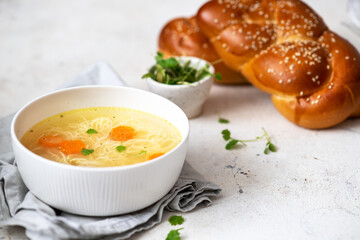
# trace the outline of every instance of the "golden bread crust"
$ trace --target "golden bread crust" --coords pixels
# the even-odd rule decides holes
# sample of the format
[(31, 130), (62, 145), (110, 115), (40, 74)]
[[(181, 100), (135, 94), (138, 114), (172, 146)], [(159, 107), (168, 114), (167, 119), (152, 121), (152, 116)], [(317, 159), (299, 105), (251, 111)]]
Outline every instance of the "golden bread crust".
[(328, 29), (321, 17), (303, 2), (296, 0), (220, 0), (205, 3), (199, 10), (196, 19), (200, 29), (213, 45), (216, 52), (230, 68), (239, 71), (256, 87), (272, 95), (272, 101), (279, 112), (289, 120), (302, 127), (314, 129), (331, 127), (351, 116), (360, 116), (360, 57), (358, 52), (350, 43)]
[[(289, 120), (302, 127), (314, 129), (325, 128), (333, 126), (352, 116), (360, 116), (360, 56), (358, 51), (347, 41), (328, 29), (321, 17), (307, 5), (299, 0), (214, 0), (206, 3), (199, 9), (195, 17), (190, 20), (194, 30), (176, 31), (181, 33), (183, 38), (188, 37), (194, 52), (189, 49), (180, 51), (181, 47), (177, 46), (172, 54), (197, 54), (193, 56), (212, 58), (220, 58), (227, 67), (242, 74), (248, 81), (258, 88), (272, 95), (272, 101), (279, 112)], [(164, 37), (163, 32), (160, 37), (159, 46), (163, 50), (172, 49), (169, 45), (165, 48), (163, 44), (170, 36)], [(201, 49), (201, 44), (207, 44), (207, 50)]]

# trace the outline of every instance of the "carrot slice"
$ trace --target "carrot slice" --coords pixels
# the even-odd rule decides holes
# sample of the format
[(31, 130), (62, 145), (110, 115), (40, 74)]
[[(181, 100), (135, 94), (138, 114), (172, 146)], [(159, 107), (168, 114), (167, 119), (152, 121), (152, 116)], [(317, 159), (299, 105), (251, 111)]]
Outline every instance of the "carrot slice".
[(161, 156), (165, 154), (163, 153), (155, 153), (149, 156), (149, 160), (152, 160), (153, 159)]
[(62, 143), (61, 143), (59, 147), (61, 151), (65, 153), (66, 154), (74, 154), (79, 153), (86, 147), (84, 142), (83, 142), (80, 140), (73, 140), (69, 141), (65, 141)]
[(129, 126), (119, 126), (114, 128), (113, 128), (110, 134), (110, 138), (113, 140), (120, 141), (125, 141), (133, 138), (135, 134), (135, 129)]
[(55, 147), (59, 146), (65, 141), (61, 136), (47, 135), (49, 136), (44, 136), (42, 137), (38, 140), (39, 144), (40, 144), (46, 147)]

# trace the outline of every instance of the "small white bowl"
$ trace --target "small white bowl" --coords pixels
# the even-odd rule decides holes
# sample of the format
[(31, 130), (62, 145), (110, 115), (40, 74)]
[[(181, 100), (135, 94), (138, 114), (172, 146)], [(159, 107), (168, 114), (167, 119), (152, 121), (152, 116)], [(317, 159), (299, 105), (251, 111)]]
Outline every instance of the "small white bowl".
[[(55, 208), (72, 213), (91, 216), (104, 216), (122, 214), (142, 209), (156, 202), (170, 190), (177, 180), (183, 165), (187, 150), (189, 126), (188, 118), (180, 108), (168, 100), (150, 92), (132, 88), (108, 86), (86, 86), (56, 91), (34, 100), (19, 110), (12, 121), (11, 130), (12, 145), (19, 170), (25, 184), (31, 192), (41, 200)], [(174, 149), (160, 157), (146, 162), (127, 166), (94, 168), (68, 165), (49, 160), (35, 154), (22, 145), (19, 141), (27, 130), (40, 121), (55, 114), (75, 109), (100, 106), (124, 107), (141, 110), (156, 115), (169, 121), (182, 133), (182, 140)]]
[[(200, 115), (202, 111), (203, 105), (207, 98), (211, 88), (213, 81), (213, 76), (209, 76), (197, 82), (191, 84), (185, 85), (170, 85), (161, 83), (154, 80), (150, 78), (147, 78), (147, 84), (150, 91), (166, 98), (170, 100), (176, 104), (184, 111), (188, 118), (194, 118)], [(191, 62), (190, 66), (196, 69), (199, 69), (203, 67), (207, 64), (209, 65), (209, 72), (214, 75), (214, 67), (208, 62), (202, 59), (194, 57), (178, 57), (180, 64), (184, 64), (186, 62), (190, 60)]]

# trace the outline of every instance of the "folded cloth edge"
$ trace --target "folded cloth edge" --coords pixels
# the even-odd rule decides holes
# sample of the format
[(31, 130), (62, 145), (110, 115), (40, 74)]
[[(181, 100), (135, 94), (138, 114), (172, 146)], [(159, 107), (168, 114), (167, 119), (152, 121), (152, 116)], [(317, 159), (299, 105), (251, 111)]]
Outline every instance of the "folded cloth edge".
[[(217, 185), (205, 181), (203, 177), (198, 173), (186, 162), (178, 181), (170, 192), (152, 206), (136, 212), (137, 216), (155, 205), (155, 210), (150, 217), (148, 215), (146, 221), (138, 221), (137, 225), (131, 225), (127, 229), (121, 223), (124, 219), (111, 218), (115, 227), (109, 229), (104, 233), (92, 231), (94, 227), (100, 221), (95, 221), (91, 224), (82, 217), (65, 213), (56, 213), (54, 210), (54, 225), (38, 231), (37, 230), (31, 215), (35, 213), (41, 216), (50, 216), (35, 208), (24, 208), (24, 201), (19, 200), (28, 198), (33, 202), (39, 204), (41, 201), (34, 196), (29, 192), (25, 195), (27, 190), (20, 177), (13, 177), (10, 179), (21, 182), (24, 190), (17, 190), (24, 193), (18, 194), (18, 198), (14, 203), (9, 198), (8, 189), (6, 186), (9, 182), (2, 169), (6, 167), (15, 167), (13, 164), (13, 154), (5, 149), (0, 149), (0, 160), (6, 160), (0, 162), (0, 196), (5, 196), (0, 203), (7, 204), (8, 210), (8, 215), (0, 213), (0, 226), (22, 226), (26, 228), (26, 235), (31, 238), (36, 239), (91, 238), (103, 237), (103, 239), (111, 239), (106, 235), (111, 235), (112, 239), (124, 239), (129, 237), (135, 233), (152, 227), (161, 221), (163, 210), (186, 212), (192, 210), (202, 203), (207, 206), (212, 203), (210, 196), (218, 196), (221, 190)], [(98, 62), (82, 72), (76, 77), (61, 86), (63, 88), (72, 87), (82, 85), (127, 85), (106, 62)], [(72, 225), (81, 228), (59, 228), (56, 223), (60, 224), (63, 217), (63, 223), (68, 222), (70, 218), (74, 221)], [(0, 140), (9, 143), (10, 134), (6, 134)], [(26, 214), (30, 214), (31, 219), (27, 221), (23, 218)], [(11, 121), (13, 114), (0, 119), (5, 119)], [(132, 213), (124, 215), (134, 220)], [(81, 218), (82, 223), (78, 226), (75, 222)], [(5, 129), (0, 127), (0, 131), (4, 131), (8, 133), (10, 129)], [(82, 228), (87, 224), (91, 226), (89, 229)], [(10, 124), (6, 122), (5, 126), (9, 128)], [(63, 227), (68, 225), (62, 224)], [(161, 205), (157, 206), (158, 202)], [(196, 189), (203, 188), (203, 190)], [(32, 197), (27, 196), (32, 195)]]

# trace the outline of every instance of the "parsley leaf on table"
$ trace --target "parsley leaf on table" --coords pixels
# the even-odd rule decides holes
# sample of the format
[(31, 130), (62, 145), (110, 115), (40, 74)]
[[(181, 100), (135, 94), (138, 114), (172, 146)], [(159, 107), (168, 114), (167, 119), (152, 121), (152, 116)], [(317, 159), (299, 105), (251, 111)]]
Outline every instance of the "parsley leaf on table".
[(266, 143), (266, 147), (264, 151), (264, 154), (268, 154), (269, 151), (274, 152), (276, 152), (276, 149), (274, 145), (269, 141)]
[(222, 81), (222, 75), (218, 72), (219, 73), (215, 73), (215, 75), (214, 75), (216, 80), (218, 81)]
[[(181, 229), (172, 230), (169, 232), (166, 238), (166, 240), (181, 240), (179, 231), (183, 229), (184, 228), (179, 228)], [(180, 225), (184, 222), (184, 218), (182, 216), (174, 215), (168, 219), (168, 220), (170, 224), (174, 226), (175, 225)]]
[(168, 220), (171, 225), (180, 225), (184, 222), (184, 218), (181, 216), (180, 216), (175, 215), (171, 216)]
[(226, 141), (230, 139), (231, 138), (230, 133), (231, 132), (227, 129), (226, 129), (222, 131), (223, 139)]
[(246, 142), (252, 142), (257, 141), (261, 139), (266, 139), (267, 141), (266, 146), (265, 144), (264, 154), (268, 154), (270, 152), (268, 151), (275, 152), (276, 152), (276, 148), (272, 142), (271, 143), (271, 139), (269, 136), (267, 132), (264, 128), (261, 129), (264, 131), (263, 135), (259, 136), (254, 139), (249, 139), (245, 140), (235, 139), (231, 137), (231, 134), (229, 130), (227, 129), (226, 129), (221, 132), (224, 140), (227, 141), (228, 141), (225, 147), (226, 150), (230, 150), (234, 148), (238, 143), (243, 144), (241, 145), (246, 146)]
[(226, 144), (225, 149), (229, 150), (233, 148), (234, 146), (238, 144), (239, 140), (235, 139), (232, 139)]
[(182, 228), (175, 230), (171, 230), (168, 234), (166, 238), (166, 240), (181, 240), (179, 231), (183, 229), (184, 228)]
[(224, 124), (226, 124), (230, 122), (229, 120), (221, 117), (219, 117), (218, 122)]

